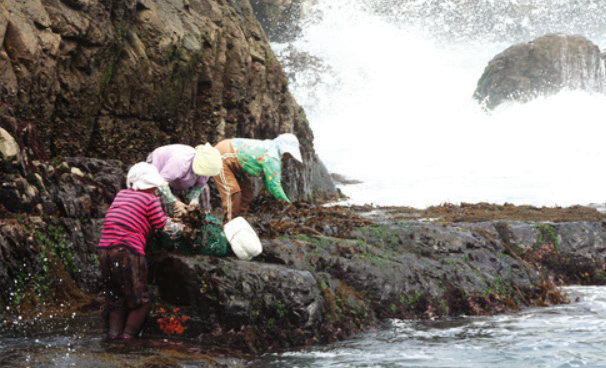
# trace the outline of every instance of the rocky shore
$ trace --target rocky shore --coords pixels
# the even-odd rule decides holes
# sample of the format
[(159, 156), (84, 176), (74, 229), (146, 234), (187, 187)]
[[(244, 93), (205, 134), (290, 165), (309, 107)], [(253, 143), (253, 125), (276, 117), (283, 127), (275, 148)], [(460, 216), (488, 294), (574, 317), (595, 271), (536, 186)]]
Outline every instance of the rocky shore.
[[(126, 358), (121, 354), (134, 348), (148, 367), (160, 356), (178, 365), (186, 361), (207, 361), (208, 366), (239, 366), (263, 353), (342, 340), (379, 327), (388, 319), (421, 319), (514, 313), (526, 307), (572, 302), (557, 287), (570, 284), (599, 285), (606, 283), (604, 256), (606, 249), (606, 215), (590, 207), (555, 208), (488, 204), (445, 204), (425, 209), (362, 206), (354, 207), (324, 206), (304, 199), (285, 206), (260, 193), (248, 218), (263, 240), (263, 253), (251, 261), (242, 261), (233, 256), (219, 257), (180, 254), (160, 250), (149, 251), (150, 281), (157, 289), (158, 300), (140, 341), (129, 348), (123, 346), (110, 358), (114, 364)], [(28, 215), (4, 210), (0, 225), (1, 272), (2, 336), (34, 336), (39, 332), (60, 334), (74, 314), (86, 320), (88, 334), (102, 336), (103, 330), (95, 249), (103, 219), (103, 210), (123, 183), (124, 165), (118, 161), (75, 158), (45, 168), (52, 173), (42, 181), (50, 199), (41, 206), (56, 208), (55, 215)], [(177, 321), (177, 329), (168, 329), (162, 324), (171, 318)], [(160, 341), (179, 341), (178, 347)], [(108, 352), (117, 347), (106, 346)]]

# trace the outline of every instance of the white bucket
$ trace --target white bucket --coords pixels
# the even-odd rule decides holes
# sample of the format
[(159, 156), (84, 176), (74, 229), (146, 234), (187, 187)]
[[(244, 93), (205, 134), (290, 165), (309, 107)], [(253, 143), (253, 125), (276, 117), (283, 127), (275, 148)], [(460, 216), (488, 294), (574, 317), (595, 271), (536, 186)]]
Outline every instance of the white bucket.
[(233, 251), (239, 259), (245, 260), (249, 260), (258, 255), (262, 252), (262, 245), (256, 233), (247, 221), (242, 217), (238, 217), (228, 222), (224, 225), (224, 231)]

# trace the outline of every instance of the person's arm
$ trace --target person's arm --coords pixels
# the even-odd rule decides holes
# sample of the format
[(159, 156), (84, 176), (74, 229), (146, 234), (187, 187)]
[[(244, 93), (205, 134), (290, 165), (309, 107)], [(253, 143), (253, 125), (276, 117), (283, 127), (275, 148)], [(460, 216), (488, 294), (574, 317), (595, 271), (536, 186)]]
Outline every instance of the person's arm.
[(178, 199), (176, 197), (172, 192), (169, 186), (170, 185), (166, 185), (158, 187), (158, 189), (166, 198), (166, 200), (169, 205), (173, 205)]
[(175, 217), (182, 217), (186, 215), (188, 211), (187, 206), (174, 195), (170, 189), (171, 188), (167, 185), (163, 186), (157, 188), (166, 198), (167, 203), (173, 207), (173, 213)]
[(148, 208), (148, 218), (151, 225), (154, 228), (161, 231), (166, 234), (172, 239), (174, 239), (182, 233), (184, 229), (184, 225), (180, 223), (171, 221), (166, 215), (163, 210), (157, 198), (154, 197)]
[(204, 185), (204, 187), (192, 187), (187, 194), (186, 197), (189, 203), (188, 208), (189, 211), (197, 210), (204, 207), (206, 213), (210, 213), (211, 206), (210, 205), (210, 193), (208, 185)]
[(194, 203), (194, 200), (198, 208), (199, 208), (199, 198), (204, 189), (203, 187), (191, 187), (186, 195), (186, 199), (191, 207)]
[(274, 158), (270, 158), (268, 162), (265, 165), (264, 176), (264, 180), (266, 188), (275, 198), (279, 200), (283, 200), (290, 203), (290, 201), (283, 188), (281, 184), (281, 168), (280, 161)]
[(161, 231), (167, 235), (168, 235), (170, 239), (175, 239), (183, 233), (185, 227), (182, 223), (174, 222), (169, 219), (167, 219), (167, 221), (165, 225), (162, 229)]

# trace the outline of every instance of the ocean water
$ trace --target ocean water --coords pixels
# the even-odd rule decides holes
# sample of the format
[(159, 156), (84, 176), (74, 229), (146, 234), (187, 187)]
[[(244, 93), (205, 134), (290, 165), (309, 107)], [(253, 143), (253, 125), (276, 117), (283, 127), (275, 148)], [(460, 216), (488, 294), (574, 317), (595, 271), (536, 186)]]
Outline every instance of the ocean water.
[(315, 148), (329, 171), (362, 183), (339, 186), (350, 199), (348, 203), (424, 207), (443, 203), (478, 202), (525, 204), (541, 206), (563, 206), (605, 202), (606, 171), (601, 169), (606, 157), (603, 116), (606, 112), (606, 96), (578, 91), (566, 91), (528, 103), (503, 105), (488, 114), (472, 96), (484, 69), (493, 57), (515, 43), (526, 42), (548, 33), (582, 34), (602, 49), (606, 47), (606, 3), (594, 0), (498, 0), (423, 1), (365, 0), (322, 0), (307, 10), (300, 36), (291, 42), (272, 45), (289, 77), (289, 89), (306, 112), (315, 136)]
[[(258, 368), (393, 368), (397, 367), (420, 368), (476, 368), (480, 367), (503, 368), (539, 368), (606, 367), (606, 287), (575, 287), (564, 288), (573, 302), (569, 304), (540, 308), (530, 308), (514, 313), (504, 315), (431, 320), (391, 320), (384, 328), (332, 344), (263, 355), (246, 363), (237, 359), (222, 356), (226, 351), (220, 349), (215, 357), (219, 366)], [(200, 349), (194, 341), (167, 340), (146, 338), (131, 344), (112, 344), (103, 342), (100, 330), (86, 326), (94, 321), (76, 318), (78, 325), (66, 324), (63, 330), (23, 337), (0, 335), (0, 367), (24, 367), (39, 368), (64, 367), (97, 368), (160, 366), (158, 362), (163, 361), (166, 365), (193, 368), (209, 367), (209, 362), (203, 355), (208, 352)]]
[(567, 287), (566, 290), (574, 303), (544, 308), (531, 308), (518, 313), (489, 317), (471, 317), (430, 321), (391, 321), (390, 326), (377, 332), (369, 333), (350, 340), (321, 347), (266, 355), (248, 365), (249, 368), (268, 368), (275, 367), (304, 368), (396, 367), (419, 368), (476, 368), (480, 367), (503, 368), (539, 368), (606, 367), (606, 337), (603, 332), (606, 327), (606, 287)]

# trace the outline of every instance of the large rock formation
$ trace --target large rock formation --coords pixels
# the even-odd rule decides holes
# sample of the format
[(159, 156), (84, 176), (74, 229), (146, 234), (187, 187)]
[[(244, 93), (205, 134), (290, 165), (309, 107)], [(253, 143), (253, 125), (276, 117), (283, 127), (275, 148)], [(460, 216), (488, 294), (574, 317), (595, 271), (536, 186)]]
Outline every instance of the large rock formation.
[[(225, 137), (272, 138), (283, 132), (294, 132), (301, 141), (305, 164), (303, 168), (286, 168), (286, 180), (292, 196), (309, 194), (318, 186), (313, 180), (328, 177), (314, 151), (312, 133), (303, 111), (288, 91), (288, 83), (247, 0), (240, 0), (227, 3), (217, 0), (43, 0), (29, 1), (5, 0), (0, 9), (0, 101), (12, 107), (17, 121), (31, 122), (43, 143), (39, 153), (44, 157), (85, 156), (106, 159), (119, 159), (128, 164), (141, 160), (156, 146), (176, 142), (194, 145), (207, 141), (214, 143)], [(11, 135), (19, 134), (12, 126), (2, 125)], [(334, 192), (334, 186), (330, 183), (326, 190)]]
[(606, 90), (606, 79), (604, 61), (597, 46), (582, 36), (574, 36), (550, 34), (538, 38), (531, 42), (512, 46), (496, 56), (490, 61), (478, 83), (474, 98), (491, 110), (503, 102), (510, 101), (526, 102), (540, 96), (547, 96), (555, 94), (563, 90), (581, 90), (603, 94)]
[(28, 1), (6, 0), (0, 7), (0, 177), (0, 228), (0, 282), (7, 287), (0, 291), (1, 309), (16, 307), (21, 313), (56, 300), (85, 302), (99, 288), (95, 251), (106, 210), (116, 194), (124, 185), (124, 172), (129, 165), (144, 158), (157, 145), (178, 142), (193, 144), (235, 136), (271, 138), (282, 132), (295, 132), (302, 145), (304, 166), (286, 165), (283, 180), (291, 198), (322, 192), (334, 193), (334, 185), (313, 149), (313, 136), (303, 111), (288, 92), (286, 79), (247, 0), (231, 2), (199, 0), (186, 1), (180, 0), (44, 0)]
[[(228, 258), (218, 259), (195, 256), (166, 255), (158, 260), (155, 267), (165, 273), (165, 283), (159, 285), (161, 294), (188, 314), (202, 317), (189, 325), (192, 329), (186, 333), (203, 341), (230, 344), (258, 352), (273, 348), (293, 346), (342, 338), (375, 324), (377, 320), (388, 318), (426, 318), (494, 313), (546, 302), (558, 302), (557, 290), (548, 290), (547, 295), (538, 293), (550, 278), (559, 284), (604, 284), (603, 271), (606, 248), (606, 230), (601, 222), (566, 223), (498, 222), (445, 224), (434, 223), (386, 221), (355, 230), (350, 240), (319, 236), (300, 236), (294, 239), (283, 238), (264, 242), (264, 253), (253, 262), (243, 262)], [(233, 332), (218, 337), (216, 332), (229, 329)], [(174, 288), (175, 282), (183, 287)]]

